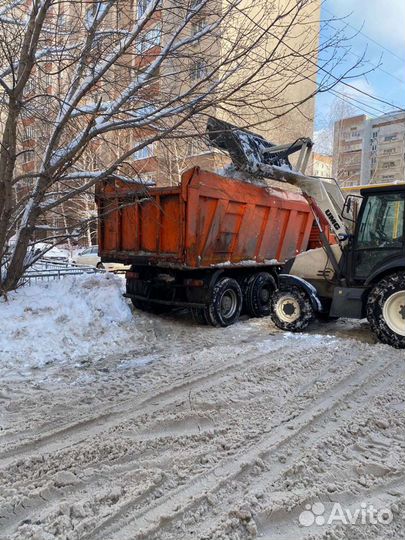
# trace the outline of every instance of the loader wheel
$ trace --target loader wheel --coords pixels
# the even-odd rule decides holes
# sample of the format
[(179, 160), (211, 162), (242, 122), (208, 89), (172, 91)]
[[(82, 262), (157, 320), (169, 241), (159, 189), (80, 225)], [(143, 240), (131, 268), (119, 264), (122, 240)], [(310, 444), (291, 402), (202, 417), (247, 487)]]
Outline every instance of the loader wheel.
[(211, 295), (211, 300), (206, 312), (206, 316), (208, 321), (211, 325), (219, 327), (220, 326), (225, 327), (231, 325), (238, 320), (242, 308), (243, 298), (241, 287), (235, 279), (224, 277), (219, 279), (213, 288)]
[(392, 346), (396, 348), (405, 348), (405, 272), (398, 272), (382, 279), (372, 290), (368, 298), (367, 305), (367, 318), (373, 331), (381, 342)]
[(271, 311), (271, 305), (272, 297), (276, 288), (276, 283), (272, 275), (267, 272), (261, 272), (252, 276), (251, 276), (247, 283), (245, 291), (245, 302), (248, 314), (253, 317), (264, 317), (270, 315)]
[(314, 319), (315, 315), (312, 305), (306, 293), (298, 287), (292, 287), (287, 291), (279, 290), (273, 295), (272, 306), (272, 319), (276, 326), (283, 330), (287, 331), (296, 332), (303, 331), (310, 323)]

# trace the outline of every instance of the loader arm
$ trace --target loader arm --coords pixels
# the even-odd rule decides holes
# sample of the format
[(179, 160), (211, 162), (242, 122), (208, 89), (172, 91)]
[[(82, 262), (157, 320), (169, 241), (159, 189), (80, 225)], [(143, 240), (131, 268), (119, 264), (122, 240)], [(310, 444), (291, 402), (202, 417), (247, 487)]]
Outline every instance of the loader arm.
[[(345, 243), (352, 229), (353, 222), (350, 216), (343, 218), (343, 211), (345, 204), (345, 197), (336, 182), (332, 179), (313, 177), (305, 175), (305, 171), (310, 158), (313, 144), (309, 138), (301, 138), (290, 144), (276, 145), (266, 140), (261, 136), (248, 131), (242, 130), (231, 124), (215, 118), (209, 118), (207, 125), (207, 133), (211, 145), (228, 152), (236, 169), (252, 176), (269, 178), (294, 185), (300, 188), (308, 201), (312, 199), (321, 210), (340, 244)], [(291, 165), (289, 157), (295, 152), (300, 152), (295, 169)], [(310, 205), (321, 234), (323, 230), (319, 220), (319, 216), (311, 203)]]
[(305, 196), (312, 198), (317, 204), (322, 211), (337, 239), (341, 243), (346, 241), (351, 231), (353, 222), (350, 217), (346, 218), (342, 217), (345, 204), (345, 197), (337, 184), (334, 180), (323, 178), (306, 176), (297, 171), (293, 170), (289, 171), (284, 168), (273, 166), (273, 178), (296, 186), (300, 188)]

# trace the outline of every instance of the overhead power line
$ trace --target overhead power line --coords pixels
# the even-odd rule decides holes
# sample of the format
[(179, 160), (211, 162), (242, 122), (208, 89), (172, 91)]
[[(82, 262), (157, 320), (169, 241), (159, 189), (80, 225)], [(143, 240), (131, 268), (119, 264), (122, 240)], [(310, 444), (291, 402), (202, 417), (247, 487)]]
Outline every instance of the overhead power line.
[[(382, 72), (393, 79), (394, 79), (404, 85), (405, 85), (405, 79), (402, 79), (391, 73), (385, 70), (380, 66), (376, 65), (374, 65), (369, 61), (365, 60), (364, 62), (368, 64), (374, 69), (378, 70)], [(348, 53), (349, 54), (358, 60), (361, 60), (361, 56), (360, 56), (356, 54), (351, 51), (347, 51)], [(326, 23), (329, 27), (336, 31), (338, 31), (338, 29), (329, 23)]]
[[(345, 81), (341, 78), (336, 76), (325, 68), (320, 66), (315, 62), (304, 55), (297, 50), (292, 47), (285, 42), (283, 42), (283, 45), (295, 54), (305, 59), (305, 61), (316, 67), (319, 70), (325, 73), (337, 82), (362, 94), (373, 100), (398, 110), (400, 112), (405, 112), (405, 109), (399, 106), (385, 100), (379, 97), (373, 95), (363, 90), (359, 89), (353, 85)], [(279, 38), (264, 28), (251, 17), (244, 11), (237, 7), (236, 8), (241, 14), (247, 18), (258, 28), (263, 32), (267, 33), (276, 39)]]
[[(365, 33), (348, 22), (346, 21), (342, 21), (344, 25), (349, 27), (356, 31), (357, 33), (362, 35), (375, 44), (402, 62), (405, 62), (405, 57), (400, 56), (390, 49), (380, 43)], [(331, 12), (328, 8), (324, 7), (324, 10), (336, 19), (340, 19), (338, 17)]]
[(370, 116), (375, 116), (376, 112), (383, 115), (388, 112), (374, 107), (354, 98), (351, 96), (337, 91), (332, 89), (330, 92), (333, 95), (339, 100), (354, 106), (360, 111)]

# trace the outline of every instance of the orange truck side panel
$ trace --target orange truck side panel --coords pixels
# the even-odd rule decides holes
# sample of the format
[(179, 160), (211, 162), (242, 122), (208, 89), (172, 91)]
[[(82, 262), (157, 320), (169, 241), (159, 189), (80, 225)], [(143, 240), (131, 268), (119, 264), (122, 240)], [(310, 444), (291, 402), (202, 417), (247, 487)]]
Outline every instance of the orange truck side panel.
[(232, 265), (255, 264), (280, 264), (307, 248), (313, 223), (313, 217), (307, 201), (301, 195), (273, 188), (266, 188), (226, 178), (194, 167), (183, 174), (181, 186), (172, 188), (149, 188), (145, 194), (145, 188), (138, 186), (129, 186), (118, 181), (106, 182), (99, 187), (96, 194), (100, 217), (99, 236), (100, 255), (105, 260), (123, 261), (127, 264), (151, 264), (184, 268), (206, 268), (223, 264)]

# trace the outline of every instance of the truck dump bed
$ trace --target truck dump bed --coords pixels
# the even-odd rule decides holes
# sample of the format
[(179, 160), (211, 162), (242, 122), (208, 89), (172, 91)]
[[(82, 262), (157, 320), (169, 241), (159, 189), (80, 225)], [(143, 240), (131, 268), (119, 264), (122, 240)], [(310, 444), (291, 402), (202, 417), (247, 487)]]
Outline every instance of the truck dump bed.
[(99, 216), (99, 253), (103, 261), (118, 261), (125, 264), (150, 265), (183, 269), (201, 269), (216, 266), (273, 265), (281, 264), (298, 253), (307, 249), (314, 218), (304, 196), (274, 188), (267, 188), (227, 178), (196, 168), (184, 172), (180, 186), (165, 188), (147, 188), (137, 185), (126, 184), (118, 180), (105, 181), (98, 188), (96, 194)]

